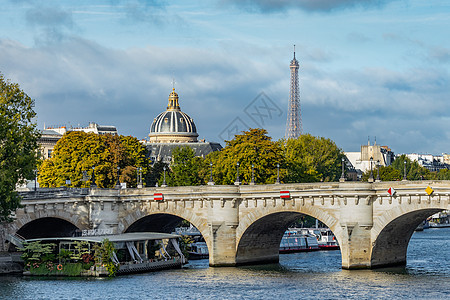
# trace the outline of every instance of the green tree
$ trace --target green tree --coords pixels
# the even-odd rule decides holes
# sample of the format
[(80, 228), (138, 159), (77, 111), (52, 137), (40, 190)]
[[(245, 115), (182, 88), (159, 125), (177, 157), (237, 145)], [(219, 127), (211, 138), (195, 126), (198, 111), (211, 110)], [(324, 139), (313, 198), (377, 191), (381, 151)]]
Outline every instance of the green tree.
[(20, 206), (20, 198), (16, 190), (17, 184), (24, 184), (26, 180), (33, 178), (38, 159), (38, 146), (37, 141), (39, 137), (39, 132), (36, 128), (34, 106), (34, 100), (29, 97), (25, 92), (20, 89), (19, 85), (4, 79), (3, 75), (0, 73), (0, 221), (9, 220), (10, 213)]
[[(171, 171), (170, 173), (166, 174), (166, 179), (167, 185), (172, 186), (191, 186), (200, 185), (204, 183), (203, 178), (199, 175), (201, 174), (201, 170), (205, 168), (205, 164), (203, 158), (195, 156), (195, 152), (192, 148), (187, 146), (177, 147), (172, 151), (172, 155), (173, 161), (170, 167)], [(160, 176), (160, 182), (161, 184), (163, 179)]]
[[(236, 181), (237, 167), (237, 163), (239, 163), (239, 173), (241, 182), (250, 184), (252, 175), (252, 163), (254, 167), (255, 182), (267, 184), (276, 182), (277, 173), (277, 163), (282, 168), (284, 164), (283, 154), (282, 150), (281, 143), (272, 141), (265, 129), (248, 129), (250, 130), (237, 135), (231, 140), (226, 142), (226, 146), (219, 152), (214, 152), (208, 155), (205, 160), (205, 176), (209, 176), (207, 163), (213, 162), (213, 171), (214, 181), (218, 184), (232, 184)], [(283, 174), (283, 169), (281, 169), (281, 177)]]
[[(398, 170), (390, 166), (384, 167), (386, 166), (380, 166), (379, 171), (380, 180), (383, 181), (398, 181), (402, 179), (402, 173)], [(369, 170), (364, 173), (362, 177), (362, 181), (368, 181), (368, 179), (370, 175), (370, 170)], [(373, 168), (373, 176), (375, 180), (377, 175), (377, 170)]]
[(341, 175), (341, 170), (343, 154), (341, 150), (336, 145), (332, 140), (321, 137), (315, 137), (309, 134), (305, 134), (296, 139), (290, 139), (285, 142), (284, 150), (287, 172), (285, 182), (307, 182), (330, 181), (337, 181)]
[(450, 170), (448, 169), (441, 169), (436, 175), (436, 179), (441, 180), (450, 180)]
[(405, 163), (406, 161), (406, 170), (407, 180), (418, 180), (425, 179), (432, 176), (429, 170), (424, 167), (420, 166), (418, 162), (416, 161), (412, 161), (404, 154), (396, 158), (392, 164), (391, 165), (393, 168), (401, 172), (403, 179), (404, 173)]
[(145, 180), (147, 186), (154, 186), (158, 183), (159, 179), (163, 177), (164, 167), (166, 167), (166, 173), (169, 169), (169, 165), (160, 160), (156, 162), (155, 162), (150, 171), (146, 173)]

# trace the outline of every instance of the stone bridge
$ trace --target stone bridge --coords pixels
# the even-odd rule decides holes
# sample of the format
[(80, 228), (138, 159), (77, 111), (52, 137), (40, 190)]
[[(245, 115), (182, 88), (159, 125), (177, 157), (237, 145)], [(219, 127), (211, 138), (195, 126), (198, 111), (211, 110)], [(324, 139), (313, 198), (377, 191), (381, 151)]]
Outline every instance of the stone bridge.
[[(450, 209), (450, 181), (403, 181), (366, 183), (360, 182), (226, 186), (167, 187), (134, 189), (43, 189), (23, 193), (22, 207), (16, 211), (13, 222), (0, 226), (0, 251), (11, 249), (12, 245), (5, 238), (10, 234), (18, 234), (26, 238), (61, 236), (70, 236), (75, 229), (101, 229), (112, 228), (118, 233), (138, 231), (150, 231), (171, 232), (184, 219), (193, 224), (202, 234), (209, 248), (211, 266), (225, 266), (277, 262), (279, 258), (279, 245), (285, 230), (303, 214), (317, 218), (333, 231), (341, 247), (342, 267), (346, 269), (368, 268), (406, 264), (407, 246), (415, 228), (427, 217), (442, 210)], [(280, 198), (280, 191), (288, 191), (288, 198)], [(394, 188), (396, 192), (392, 196), (388, 193), (388, 188)], [(157, 193), (162, 193), (162, 200), (157, 200)]]

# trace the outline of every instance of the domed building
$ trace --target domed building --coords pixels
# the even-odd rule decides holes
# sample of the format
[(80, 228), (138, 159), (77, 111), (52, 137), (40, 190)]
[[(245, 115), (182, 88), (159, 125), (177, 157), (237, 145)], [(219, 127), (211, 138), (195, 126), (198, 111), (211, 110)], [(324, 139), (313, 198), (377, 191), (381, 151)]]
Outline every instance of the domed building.
[(189, 146), (195, 151), (196, 156), (204, 157), (211, 152), (223, 149), (219, 143), (207, 142), (203, 140), (198, 141), (198, 135), (196, 125), (191, 117), (187, 114), (181, 111), (179, 103), (179, 97), (174, 88), (169, 96), (167, 109), (154, 118), (150, 127), (149, 140), (147, 147), (150, 153), (150, 157), (153, 163), (160, 160), (167, 163), (172, 161), (171, 153), (176, 147)]
[(169, 94), (169, 102), (167, 108), (167, 110), (161, 113), (154, 119), (150, 129), (149, 139), (151, 143), (169, 143), (192, 142), (197, 142), (198, 134), (193, 119), (185, 113), (181, 111), (179, 104), (179, 98), (173, 87), (173, 91)]

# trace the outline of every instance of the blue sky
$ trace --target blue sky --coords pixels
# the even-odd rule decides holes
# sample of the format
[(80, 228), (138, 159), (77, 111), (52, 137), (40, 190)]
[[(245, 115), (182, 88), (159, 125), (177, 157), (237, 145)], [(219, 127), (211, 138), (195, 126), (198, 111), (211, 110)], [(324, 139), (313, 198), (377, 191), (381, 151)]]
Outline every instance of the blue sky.
[(413, 152), (437, 154), (450, 152), (450, 2), (443, 0), (282, 0), (137, 1), (111, 0), (70, 1), (66, 0), (0, 0), (0, 73), (18, 84), (35, 100), (39, 128), (48, 125), (86, 126), (90, 122), (116, 126), (121, 134), (145, 138), (154, 117), (165, 109), (173, 80), (180, 99), (181, 108), (194, 119), (201, 138), (223, 143), (234, 131), (254, 127), (265, 127), (275, 140), (284, 136), (289, 92), (289, 63), (296, 43), (296, 56), (300, 63), (300, 97), (304, 132), (333, 139), (344, 151), (358, 151), (360, 146), (376, 136), (378, 144), (389, 145), (395, 153)]

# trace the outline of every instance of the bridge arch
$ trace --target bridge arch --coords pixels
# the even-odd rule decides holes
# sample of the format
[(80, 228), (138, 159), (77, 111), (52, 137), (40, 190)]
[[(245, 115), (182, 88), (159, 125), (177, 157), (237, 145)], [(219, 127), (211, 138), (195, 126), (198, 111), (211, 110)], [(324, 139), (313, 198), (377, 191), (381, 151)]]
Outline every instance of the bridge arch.
[(236, 232), (236, 264), (240, 265), (245, 264), (268, 262), (279, 262), (279, 251), (280, 243), (284, 233), (290, 224), (291, 224), (302, 215), (308, 215), (317, 219), (326, 225), (335, 235), (339, 243), (342, 239), (342, 230), (337, 219), (326, 211), (312, 207), (300, 209), (300, 210), (274, 207), (266, 210), (261, 210), (248, 214), (242, 218)]
[(404, 207), (400, 206), (391, 210), (375, 220), (372, 232), (372, 248), (370, 260), (370, 264), (372, 268), (388, 266), (402, 265), (406, 265), (407, 248), (412, 235), (419, 224), (428, 217), (438, 212), (443, 210), (443, 208), (416, 208), (415, 210), (405, 211)]
[[(209, 249), (212, 247), (212, 241), (209, 233), (210, 231), (207, 225), (207, 220), (198, 216), (189, 210), (165, 211), (164, 212), (158, 211), (153, 211), (149, 212), (140, 210), (135, 210), (129, 214), (119, 222), (118, 227), (120, 232), (152, 231), (156, 231), (169, 233), (173, 232), (174, 228), (180, 221), (185, 220), (189, 222), (200, 231)], [(161, 226), (165, 221), (165, 225)], [(160, 225), (156, 224), (160, 222)]]

